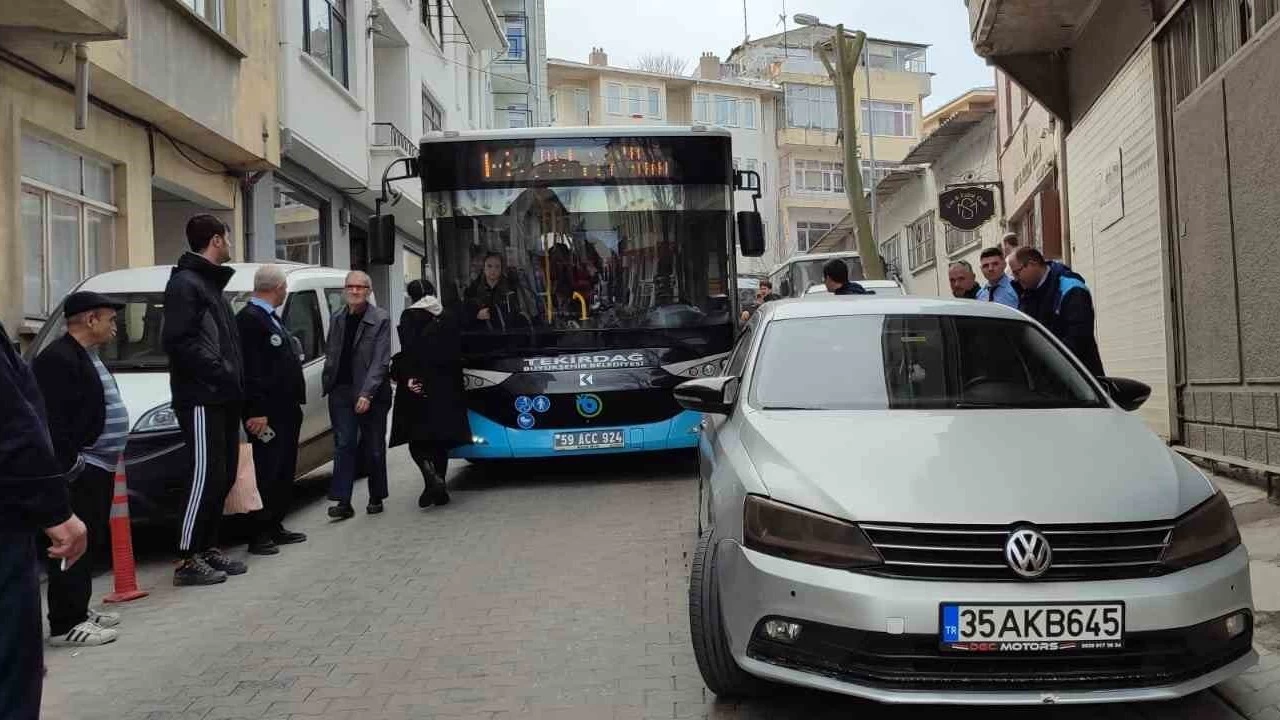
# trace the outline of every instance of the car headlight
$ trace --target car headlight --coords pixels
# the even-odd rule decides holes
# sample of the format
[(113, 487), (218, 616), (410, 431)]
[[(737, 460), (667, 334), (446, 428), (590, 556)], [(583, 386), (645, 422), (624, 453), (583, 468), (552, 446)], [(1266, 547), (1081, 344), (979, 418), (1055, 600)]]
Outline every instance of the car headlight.
[(1166, 566), (1176, 569), (1181, 569), (1213, 560), (1230, 552), (1240, 545), (1241, 539), (1230, 505), (1223, 493), (1219, 492), (1182, 517), (1173, 529), (1171, 540), (1162, 557), (1162, 561)]
[(855, 524), (754, 495), (747, 498), (744, 510), (744, 543), (748, 548), (799, 562), (844, 569), (881, 564), (882, 559), (861, 530)]
[(175, 431), (179, 429), (177, 416), (170, 403), (165, 403), (145, 413), (134, 426), (133, 432), (141, 433), (152, 432)]

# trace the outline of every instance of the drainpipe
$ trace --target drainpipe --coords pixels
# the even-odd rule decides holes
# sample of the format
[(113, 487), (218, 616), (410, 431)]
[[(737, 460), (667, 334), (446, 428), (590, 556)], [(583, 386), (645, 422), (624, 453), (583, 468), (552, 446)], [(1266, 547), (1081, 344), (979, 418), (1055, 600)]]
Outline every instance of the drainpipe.
[(254, 189), (256, 185), (267, 172), (261, 171), (254, 173), (247, 173), (240, 176), (240, 186), (242, 190), (244, 227), (243, 233), (244, 239), (244, 258), (246, 262), (259, 260), (254, 243), (256, 235), (255, 226), (256, 228)]
[(88, 51), (86, 43), (76, 43), (74, 47), (75, 57), (75, 121), (74, 126), (76, 130), (84, 130), (87, 126), (88, 103), (89, 97)]
[(1060, 231), (1062, 242), (1063, 262), (1069, 265), (1072, 263), (1071, 229), (1070, 224), (1068, 184), (1068, 164), (1064, 123), (1060, 121), (1055, 121), (1055, 127), (1057, 158), (1057, 185), (1059, 197)]

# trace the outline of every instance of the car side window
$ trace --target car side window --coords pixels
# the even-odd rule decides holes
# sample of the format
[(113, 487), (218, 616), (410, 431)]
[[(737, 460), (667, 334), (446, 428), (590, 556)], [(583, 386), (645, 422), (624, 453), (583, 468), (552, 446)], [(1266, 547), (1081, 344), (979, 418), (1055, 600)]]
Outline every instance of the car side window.
[(283, 315), (284, 325), (300, 344), (304, 363), (311, 362), (323, 353), (323, 333), (319, 302), (313, 289), (290, 294)]
[(725, 375), (732, 377), (740, 377), (744, 370), (756, 324), (752, 323), (745, 327), (739, 336), (738, 340), (726, 364)]
[(326, 288), (323, 290), (328, 308), (328, 312), (330, 316), (342, 309), (345, 305), (344, 288)]

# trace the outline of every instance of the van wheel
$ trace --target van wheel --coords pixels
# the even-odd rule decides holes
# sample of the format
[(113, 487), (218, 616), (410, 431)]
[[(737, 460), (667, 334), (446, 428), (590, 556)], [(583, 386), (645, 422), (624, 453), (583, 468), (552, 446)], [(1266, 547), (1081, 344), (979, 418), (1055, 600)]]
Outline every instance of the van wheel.
[(692, 564), (689, 591), (689, 613), (691, 636), (696, 661), (703, 679), (708, 688), (720, 698), (728, 699), (754, 696), (761, 693), (766, 685), (763, 681), (743, 671), (732, 657), (723, 624), (720, 605), (718, 584), (716, 580), (712, 534), (709, 530), (699, 538)]

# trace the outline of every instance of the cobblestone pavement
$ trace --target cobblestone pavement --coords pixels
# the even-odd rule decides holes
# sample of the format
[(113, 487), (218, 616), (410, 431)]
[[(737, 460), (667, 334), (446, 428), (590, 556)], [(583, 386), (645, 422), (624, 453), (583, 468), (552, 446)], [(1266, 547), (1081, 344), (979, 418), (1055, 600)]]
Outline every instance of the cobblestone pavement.
[[(290, 527), (308, 532), (311, 539), (274, 557), (249, 559), (250, 573), (213, 588), (173, 589), (170, 564), (160, 559), (143, 561), (139, 579), (152, 596), (120, 608), (124, 616), (121, 641), (103, 648), (48, 651), (45, 717), (157, 720), (256, 718), (400, 719), (413, 718), (819, 718), (1111, 719), (1214, 720), (1237, 717), (1213, 693), (1162, 705), (1012, 710), (881, 707), (821, 693), (785, 691), (764, 703), (719, 704), (702, 684), (693, 659), (686, 616), (686, 585), (694, 537), (692, 458), (631, 458), (614, 462), (560, 463), (485, 471), (459, 463), (452, 476), (454, 503), (422, 512), (415, 505), (419, 482), (402, 450), (392, 451), (392, 494), (385, 513), (331, 525), (316, 494), (290, 517)], [(98, 579), (97, 596), (108, 590), (110, 575)], [(1268, 691), (1260, 677), (1243, 679)]]

